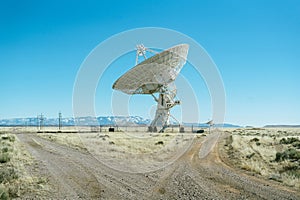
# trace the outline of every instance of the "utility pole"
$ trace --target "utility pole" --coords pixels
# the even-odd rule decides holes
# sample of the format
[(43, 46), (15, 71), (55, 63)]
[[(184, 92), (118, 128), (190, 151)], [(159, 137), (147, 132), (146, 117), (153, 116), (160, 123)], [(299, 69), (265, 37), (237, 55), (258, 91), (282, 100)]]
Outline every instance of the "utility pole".
[(60, 111), (59, 113), (59, 130), (61, 130), (62, 124), (62, 115)]
[(43, 125), (44, 120), (44, 117), (42, 113), (41, 112), (40, 119), (40, 130), (42, 130), (44, 123)]
[(38, 114), (36, 119), (37, 123), (37, 129), (39, 132), (39, 127), (40, 125), (39, 120), (39, 116)]

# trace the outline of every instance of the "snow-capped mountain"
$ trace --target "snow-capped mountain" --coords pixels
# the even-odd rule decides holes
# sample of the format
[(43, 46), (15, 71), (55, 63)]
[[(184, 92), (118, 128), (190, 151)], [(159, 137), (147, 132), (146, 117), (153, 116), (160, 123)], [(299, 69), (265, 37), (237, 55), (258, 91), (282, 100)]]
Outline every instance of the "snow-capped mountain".
[[(100, 116), (96, 118), (92, 117), (83, 117), (75, 118), (69, 117), (61, 119), (62, 126), (72, 126), (76, 125), (83, 126), (97, 126), (101, 125), (106, 126), (127, 126), (148, 125), (151, 123), (151, 119), (145, 119), (139, 116)], [(30, 117), (28, 118), (22, 118), (4, 119), (0, 119), (0, 126), (38, 126), (41, 122), (45, 126), (58, 126), (59, 122), (58, 118), (43, 118), (42, 122), (41, 119), (36, 117)], [(201, 123), (183, 123), (184, 126), (204, 127), (208, 127), (209, 125)], [(216, 124), (215, 127), (240, 127), (239, 125), (228, 124), (224, 124)], [(170, 123), (173, 125), (177, 125), (178, 123), (170, 119)]]
[[(139, 125), (145, 125), (150, 124), (151, 120), (149, 119), (145, 119), (139, 116), (100, 116), (96, 118), (92, 117), (85, 117), (73, 118), (71, 117), (67, 118), (63, 118), (62, 117), (61, 122), (63, 126), (84, 125), (110, 125), (127, 126), (132, 125), (130, 126)], [(0, 126), (35, 126), (42, 122), (43, 125), (48, 126), (54, 126), (58, 125), (60, 119), (56, 118), (43, 118), (43, 121), (39, 118), (35, 117), (30, 117), (28, 118), (22, 118), (4, 119), (0, 119)]]

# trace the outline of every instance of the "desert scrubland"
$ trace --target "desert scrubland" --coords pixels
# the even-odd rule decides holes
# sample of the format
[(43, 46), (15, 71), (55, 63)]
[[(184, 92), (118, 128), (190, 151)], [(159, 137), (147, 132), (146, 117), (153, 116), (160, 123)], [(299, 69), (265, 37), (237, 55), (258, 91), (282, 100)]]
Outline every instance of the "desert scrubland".
[(224, 146), (229, 159), (228, 159), (231, 164), (244, 170), (252, 172), (268, 179), (284, 183), (286, 185), (300, 190), (300, 129), (294, 128), (251, 128), (245, 129), (229, 129), (225, 131), (229, 136)]
[(15, 134), (10, 133), (6, 131), (2, 131), (0, 134), (0, 199), (18, 198), (22, 199), (23, 194), (33, 193), (38, 194), (40, 190), (45, 186), (47, 181), (45, 177), (32, 175), (30, 169), (35, 169), (36, 161), (30, 154)]
[(14, 198), (19, 199), (29, 198), (36, 199), (197, 199), (300, 199), (299, 176), (299, 141), (300, 129), (282, 128), (263, 128), (213, 129), (211, 133), (207, 130), (202, 134), (173, 132), (169, 130), (164, 133), (147, 133), (144, 126), (140, 130), (136, 127), (131, 130), (120, 129), (116, 132), (109, 132), (105, 129), (98, 133), (86, 127), (75, 133), (75, 129), (70, 127), (64, 127), (61, 132), (54, 132), (58, 130), (52, 127), (37, 133), (35, 128), (3, 128), (0, 133), (1, 145), (0, 195), (2, 199)]

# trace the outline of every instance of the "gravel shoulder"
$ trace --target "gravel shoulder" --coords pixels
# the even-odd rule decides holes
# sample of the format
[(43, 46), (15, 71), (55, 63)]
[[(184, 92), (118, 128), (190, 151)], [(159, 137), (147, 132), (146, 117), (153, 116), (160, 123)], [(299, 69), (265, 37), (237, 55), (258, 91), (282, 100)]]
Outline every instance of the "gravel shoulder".
[(195, 137), (193, 143), (188, 151), (172, 164), (162, 169), (153, 172), (145, 173), (127, 173), (114, 170), (108, 167), (100, 162), (87, 152), (71, 148), (39, 137), (34, 134), (17, 134), (17, 136), (37, 162), (35, 169), (27, 168), (31, 173), (46, 177), (48, 185), (45, 189), (40, 189), (45, 191), (38, 194), (28, 194), (23, 198), (42, 199), (300, 199), (300, 194), (293, 190), (289, 189), (270, 181), (259, 179), (243, 173), (236, 169), (225, 164), (220, 157), (217, 141), (224, 138), (218, 136), (222, 133), (216, 133), (210, 137)]

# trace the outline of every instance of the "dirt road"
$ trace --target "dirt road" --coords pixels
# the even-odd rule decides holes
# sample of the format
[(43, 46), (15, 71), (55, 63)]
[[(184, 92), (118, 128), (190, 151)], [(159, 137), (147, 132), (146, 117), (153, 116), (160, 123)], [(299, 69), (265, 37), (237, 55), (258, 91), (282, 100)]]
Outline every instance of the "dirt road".
[(17, 134), (19, 139), (38, 162), (35, 169), (30, 171), (34, 175), (46, 176), (49, 182), (50, 188), (41, 193), (35, 194), (28, 194), (23, 198), (54, 199), (300, 199), (300, 194), (287, 188), (277, 185), (275, 182), (262, 180), (245, 174), (228, 166), (221, 161), (218, 151), (217, 144), (212, 150), (210, 154), (202, 153), (205, 151), (205, 145), (212, 142), (208, 140), (203, 143), (203, 139), (196, 138), (192, 146), (182, 157), (172, 164), (163, 169), (149, 173), (137, 174), (120, 172), (112, 169), (102, 164), (88, 153), (77, 150), (40, 138), (33, 134)]

